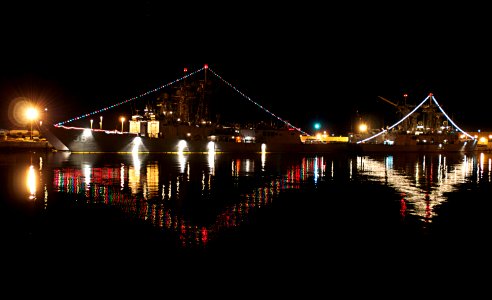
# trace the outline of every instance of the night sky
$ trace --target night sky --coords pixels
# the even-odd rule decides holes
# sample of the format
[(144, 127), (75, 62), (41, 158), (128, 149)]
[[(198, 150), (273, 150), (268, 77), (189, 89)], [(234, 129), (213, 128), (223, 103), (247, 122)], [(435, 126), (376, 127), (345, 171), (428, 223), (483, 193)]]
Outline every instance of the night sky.
[[(377, 97), (381, 96), (396, 103), (403, 101), (403, 94), (408, 94), (407, 103), (418, 104), (431, 92), (459, 126), (467, 131), (492, 130), (490, 115), (491, 103), (488, 92), (492, 77), (490, 71), (492, 66), (489, 25), (485, 7), (450, 6), (430, 7), (410, 2), (392, 6), (371, 3), (362, 5), (353, 3), (334, 6), (329, 4), (303, 5), (282, 3), (266, 7), (248, 2), (226, 5), (205, 3), (198, 6), (193, 4), (171, 5), (149, 1), (127, 1), (111, 5), (88, 1), (51, 3), (33, 3), (18, 0), (15, 4), (1, 4), (1, 38), (0, 94), (2, 113), (0, 128), (16, 127), (9, 115), (14, 100), (31, 98), (42, 107), (48, 107), (51, 121), (58, 122), (103, 108), (160, 86), (180, 77), (185, 67), (192, 71), (206, 64), (241, 91), (283, 119), (308, 131), (316, 120), (333, 133), (344, 134), (351, 130), (355, 119), (359, 116), (390, 126), (397, 116), (395, 108)], [(230, 114), (270, 116), (233, 92), (221, 100)], [(120, 108), (116, 113), (132, 114)]]

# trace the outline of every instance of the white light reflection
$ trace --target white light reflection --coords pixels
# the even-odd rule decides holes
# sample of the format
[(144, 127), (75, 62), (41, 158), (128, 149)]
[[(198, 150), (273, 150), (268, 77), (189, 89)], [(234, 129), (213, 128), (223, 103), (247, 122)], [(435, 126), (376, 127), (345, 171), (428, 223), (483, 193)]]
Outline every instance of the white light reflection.
[(124, 164), (121, 164), (120, 173), (120, 187), (122, 191), (124, 189), (125, 175), (124, 177), (125, 172), (125, 168)]
[(35, 172), (34, 167), (33, 165), (30, 165), (27, 174), (27, 178), (26, 183), (27, 181), (27, 186), (29, 194), (29, 199), (31, 200), (35, 200), (36, 198), (36, 176)]
[(261, 163), (262, 171), (265, 171), (266, 157), (266, 153), (267, 152), (263, 151), (261, 153)]
[(415, 175), (414, 180), (415, 178), (415, 183), (418, 184), (420, 183), (420, 171), (419, 164), (417, 161), (415, 164)]
[(138, 154), (140, 145), (142, 144), (141, 139), (140, 137), (136, 137), (133, 141), (132, 153), (133, 155)]
[(492, 159), (490, 158), (489, 157), (488, 164), (488, 168), (489, 182), (491, 181), (491, 177), (492, 165)]
[[(464, 157), (461, 163), (448, 167), (446, 159), (442, 159), (442, 163), (439, 167), (442, 174), (437, 176), (436, 182), (431, 177), (420, 184), (419, 180), (427, 176), (425, 171), (426, 167), (425, 160), (421, 164), (417, 162), (415, 166), (415, 176), (411, 177), (405, 174), (405, 170), (395, 169), (393, 164), (388, 164), (387, 158), (383, 161), (360, 156), (357, 160), (357, 169), (360, 173), (369, 175), (373, 181), (384, 182), (405, 194), (405, 200), (412, 204), (413, 209), (409, 208), (407, 211), (420, 217), (427, 222), (431, 222), (432, 218), (435, 214), (434, 208), (447, 200), (446, 194), (456, 190), (457, 184), (466, 182), (466, 177), (473, 175), (473, 168), (469, 166), (471, 158)], [(433, 185), (429, 188), (428, 183)]]
[[(141, 161), (139, 157), (138, 152), (132, 152), (132, 164), (128, 169), (128, 182), (129, 186), (133, 193), (138, 193), (140, 188), (141, 165)], [(123, 177), (123, 172), (122, 174), (122, 179)]]
[(178, 160), (180, 167), (180, 171), (181, 173), (185, 173), (186, 169), (186, 158), (183, 153), (185, 149), (187, 146), (187, 142), (184, 140), (180, 140), (178, 143)]
[(326, 165), (326, 163), (324, 161), (324, 157), (321, 157), (320, 160), (320, 175), (323, 179), (325, 177)]
[(318, 180), (318, 160), (316, 157), (314, 160), (313, 172), (314, 178), (314, 183), (316, 184)]
[(209, 142), (208, 145), (208, 163), (210, 171), (210, 174), (214, 175), (215, 173), (215, 143), (213, 142)]
[(84, 164), (83, 166), (84, 180), (86, 190), (88, 190), (90, 186), (91, 180), (91, 168), (88, 164)]
[(140, 177), (141, 161), (139, 157), (138, 152), (132, 152), (132, 156), (133, 166), (135, 171), (135, 175), (139, 177)]
[(187, 160), (185, 156), (182, 151), (179, 151), (178, 154), (178, 161), (180, 168), (180, 173), (185, 173), (186, 168), (186, 164)]
[[(43, 192), (44, 198), (43, 196), (44, 205), (44, 209), (47, 209), (48, 199), (48, 191), (47, 186), (48, 185), (44, 184), (43, 188)], [(40, 178), (44, 177), (42, 176), (43, 162), (43, 158), (41, 157), (39, 157), (39, 170)]]
[(466, 155), (465, 158), (465, 164), (463, 169), (462, 170), (462, 174), (460, 175), (465, 176), (467, 169), (468, 171), (471, 167), (468, 164), (468, 160), (466, 159)]
[(44, 209), (47, 209), (48, 201), (48, 191), (46, 183), (44, 186)]
[(480, 164), (479, 169), (478, 167), (480, 173), (478, 177), (477, 175), (477, 181), (480, 182), (480, 179), (483, 178), (484, 162), (484, 156), (485, 156), (483, 152), (480, 154), (480, 158), (479, 163)]
[(167, 188), (168, 186), (168, 195), (167, 193), (168, 201), (170, 198), (171, 200), (173, 195), (172, 193), (171, 184), (172, 186), (172, 182), (170, 179), (168, 182)]
[(206, 175), (204, 172), (202, 175), (201, 186), (202, 194), (203, 196), (203, 191), (205, 191), (206, 185)]
[(437, 180), (439, 182), (441, 182), (443, 178), (443, 172), (442, 167), (443, 169), (442, 163), (441, 165), (442, 156), (440, 153), (438, 156), (438, 167), (437, 171), (438, 169)]
[(232, 176), (236, 177), (241, 175), (244, 176), (250, 176), (253, 171), (254, 173), (255, 169), (255, 161), (251, 159), (247, 158), (241, 159), (237, 158), (239, 159), (233, 159), (231, 163), (232, 171)]

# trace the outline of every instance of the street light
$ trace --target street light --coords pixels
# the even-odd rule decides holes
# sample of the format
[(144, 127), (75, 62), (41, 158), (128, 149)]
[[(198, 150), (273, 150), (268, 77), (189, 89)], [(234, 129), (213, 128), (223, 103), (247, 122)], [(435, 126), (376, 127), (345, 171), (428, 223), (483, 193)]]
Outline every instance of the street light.
[[(48, 109), (46, 106), (44, 109), (44, 113), (42, 118), (47, 124), (48, 122)], [(42, 121), (41, 120), (40, 125), (42, 125)]]
[(359, 131), (362, 133), (366, 132), (367, 130), (368, 129), (366, 124), (365, 123), (361, 123), (359, 126)]
[(32, 124), (35, 119), (37, 119), (38, 115), (38, 111), (33, 107), (31, 107), (26, 111), (26, 115), (28, 119), (30, 122), (30, 140), (34, 139), (33, 138), (33, 133)]
[(122, 118), (120, 119), (122, 123), (122, 128), (121, 132), (123, 133), (124, 125), (125, 118), (124, 117), (120, 117)]

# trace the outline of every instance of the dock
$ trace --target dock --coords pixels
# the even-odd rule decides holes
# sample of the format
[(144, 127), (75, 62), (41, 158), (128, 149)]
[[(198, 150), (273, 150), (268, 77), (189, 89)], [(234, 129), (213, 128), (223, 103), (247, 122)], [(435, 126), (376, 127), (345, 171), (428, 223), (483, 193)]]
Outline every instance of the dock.
[(48, 141), (44, 140), (30, 140), (8, 139), (0, 140), (0, 152), (9, 151), (29, 151), (33, 150), (42, 151), (53, 151), (54, 149), (52, 145)]

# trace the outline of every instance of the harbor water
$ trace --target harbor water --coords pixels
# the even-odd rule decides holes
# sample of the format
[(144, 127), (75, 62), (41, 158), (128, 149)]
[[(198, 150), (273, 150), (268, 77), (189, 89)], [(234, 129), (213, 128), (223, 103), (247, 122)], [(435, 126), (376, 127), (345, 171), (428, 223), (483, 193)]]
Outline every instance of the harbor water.
[(375, 269), (385, 273), (389, 279), (404, 274), (448, 274), (457, 268), (472, 268), (485, 265), (490, 255), (489, 239), (492, 227), (491, 208), (491, 155), (480, 153), (466, 154), (412, 154), (359, 156), (350, 154), (290, 155), (261, 153), (248, 155), (214, 154), (74, 154), (63, 152), (31, 152), (5, 153), (0, 158), (2, 240), (5, 260), (17, 269), (42, 270), (56, 268), (68, 270), (87, 268), (94, 270), (107, 266), (129, 269), (154, 269), (163, 271), (194, 268), (202, 273), (219, 266), (233, 273), (252, 271), (264, 276), (266, 272), (314, 268), (324, 272), (333, 272), (339, 276), (371, 276)]

